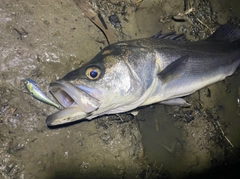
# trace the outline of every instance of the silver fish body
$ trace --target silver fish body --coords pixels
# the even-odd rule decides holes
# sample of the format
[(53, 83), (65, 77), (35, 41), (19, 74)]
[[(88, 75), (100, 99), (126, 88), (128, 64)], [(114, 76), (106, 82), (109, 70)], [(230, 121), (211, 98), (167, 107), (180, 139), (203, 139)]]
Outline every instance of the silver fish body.
[[(91, 119), (106, 114), (111, 114), (120, 113), (132, 110), (138, 107), (160, 102), (167, 104), (183, 105), (188, 104), (181, 97), (191, 94), (200, 89), (206, 86), (222, 80), (228, 76), (232, 75), (240, 65), (240, 43), (238, 38), (240, 37), (240, 30), (228, 24), (221, 26), (212, 36), (205, 40), (196, 42), (191, 42), (182, 39), (182, 35), (168, 34), (158, 34), (159, 37), (134, 40), (113, 44), (105, 48), (90, 61), (81, 67), (69, 73), (56, 83), (50, 83), (51, 88), (57, 87), (53, 94), (59, 91), (65, 91), (68, 99), (72, 99), (72, 103), (65, 106), (64, 112), (60, 111), (62, 118), (58, 118), (58, 112), (49, 116), (46, 121), (49, 126), (61, 124), (83, 119)], [(93, 109), (89, 111), (81, 107), (81, 99), (76, 100), (82, 92), (89, 94), (87, 101), (99, 101), (97, 108)], [(73, 118), (68, 116), (75, 111), (87, 114), (85, 117)], [(76, 90), (74, 92), (68, 92), (64, 89), (65, 83), (69, 84), (67, 88)], [(66, 97), (62, 95), (55, 95), (56, 99), (61, 103), (61, 99)], [(60, 83), (63, 87), (58, 87)]]

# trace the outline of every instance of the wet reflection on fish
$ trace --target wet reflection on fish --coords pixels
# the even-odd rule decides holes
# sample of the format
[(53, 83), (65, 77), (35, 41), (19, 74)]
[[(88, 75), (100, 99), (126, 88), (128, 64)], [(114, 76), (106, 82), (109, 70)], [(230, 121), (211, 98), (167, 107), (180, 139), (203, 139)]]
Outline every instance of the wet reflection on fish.
[(71, 122), (83, 119), (91, 119), (106, 114), (113, 114), (125, 112), (132, 110), (138, 107), (160, 102), (164, 104), (175, 105), (189, 105), (184, 99), (180, 98), (189, 95), (202, 88), (222, 80), (231, 75), (240, 69), (240, 30), (229, 24), (225, 24), (218, 29), (210, 37), (205, 40), (194, 42), (187, 41), (184, 35), (178, 35), (174, 33), (163, 34), (159, 33), (151, 38), (140, 39), (121, 42), (113, 44), (105, 48), (90, 61), (81, 67), (69, 73), (61, 79), (56, 82), (50, 84), (51, 92), (59, 102), (65, 109), (48, 116), (46, 120), (48, 126), (52, 126)]
[(47, 104), (49, 104), (59, 109), (60, 107), (61, 106), (55, 103), (45, 95), (41, 89), (39, 89), (39, 88), (36, 83), (36, 82), (31, 79), (27, 79), (24, 83), (26, 87), (26, 88), (31, 95), (35, 98)]

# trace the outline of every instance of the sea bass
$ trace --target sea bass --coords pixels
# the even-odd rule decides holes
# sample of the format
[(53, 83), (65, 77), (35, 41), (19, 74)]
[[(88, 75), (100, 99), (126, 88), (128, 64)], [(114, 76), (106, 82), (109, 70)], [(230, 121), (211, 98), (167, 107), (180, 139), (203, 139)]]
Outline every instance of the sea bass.
[(68, 73), (62, 79), (50, 84), (50, 90), (53, 95), (65, 109), (59, 111), (47, 117), (46, 122), (48, 126), (53, 126), (83, 119), (92, 119), (98, 116), (109, 114), (123, 113), (134, 109), (138, 107), (160, 102), (164, 104), (177, 105), (184, 105), (188, 103), (180, 97), (187, 96), (204, 87), (212, 84), (224, 79), (240, 69), (240, 30), (229, 24), (225, 24), (218, 29), (208, 38), (204, 40), (195, 42), (191, 42), (186, 39), (184, 35), (178, 35), (174, 33), (163, 34), (159, 33), (152, 38), (148, 38), (119, 42), (106, 47), (91, 60), (79, 68)]

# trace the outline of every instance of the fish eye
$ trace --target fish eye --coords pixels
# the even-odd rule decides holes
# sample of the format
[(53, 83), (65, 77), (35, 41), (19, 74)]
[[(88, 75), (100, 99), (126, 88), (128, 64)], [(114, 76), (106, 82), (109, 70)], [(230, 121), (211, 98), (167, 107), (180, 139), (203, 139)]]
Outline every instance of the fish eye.
[(101, 70), (99, 68), (95, 67), (91, 67), (87, 68), (87, 69), (85, 73), (88, 78), (92, 80), (96, 80), (100, 77), (101, 73)]

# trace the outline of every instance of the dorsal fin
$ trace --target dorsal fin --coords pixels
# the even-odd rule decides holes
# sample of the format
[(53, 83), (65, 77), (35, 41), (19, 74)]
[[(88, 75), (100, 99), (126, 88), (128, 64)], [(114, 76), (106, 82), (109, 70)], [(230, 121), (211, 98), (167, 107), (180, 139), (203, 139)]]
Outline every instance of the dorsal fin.
[(159, 32), (153, 36), (151, 37), (154, 38), (165, 39), (177, 41), (188, 41), (185, 35), (186, 34), (176, 34), (175, 32), (171, 32), (163, 34), (161, 31)]
[(236, 27), (229, 23), (225, 24), (221, 26), (210, 36), (205, 40), (209, 41), (223, 41), (232, 42), (240, 39), (240, 29)]

